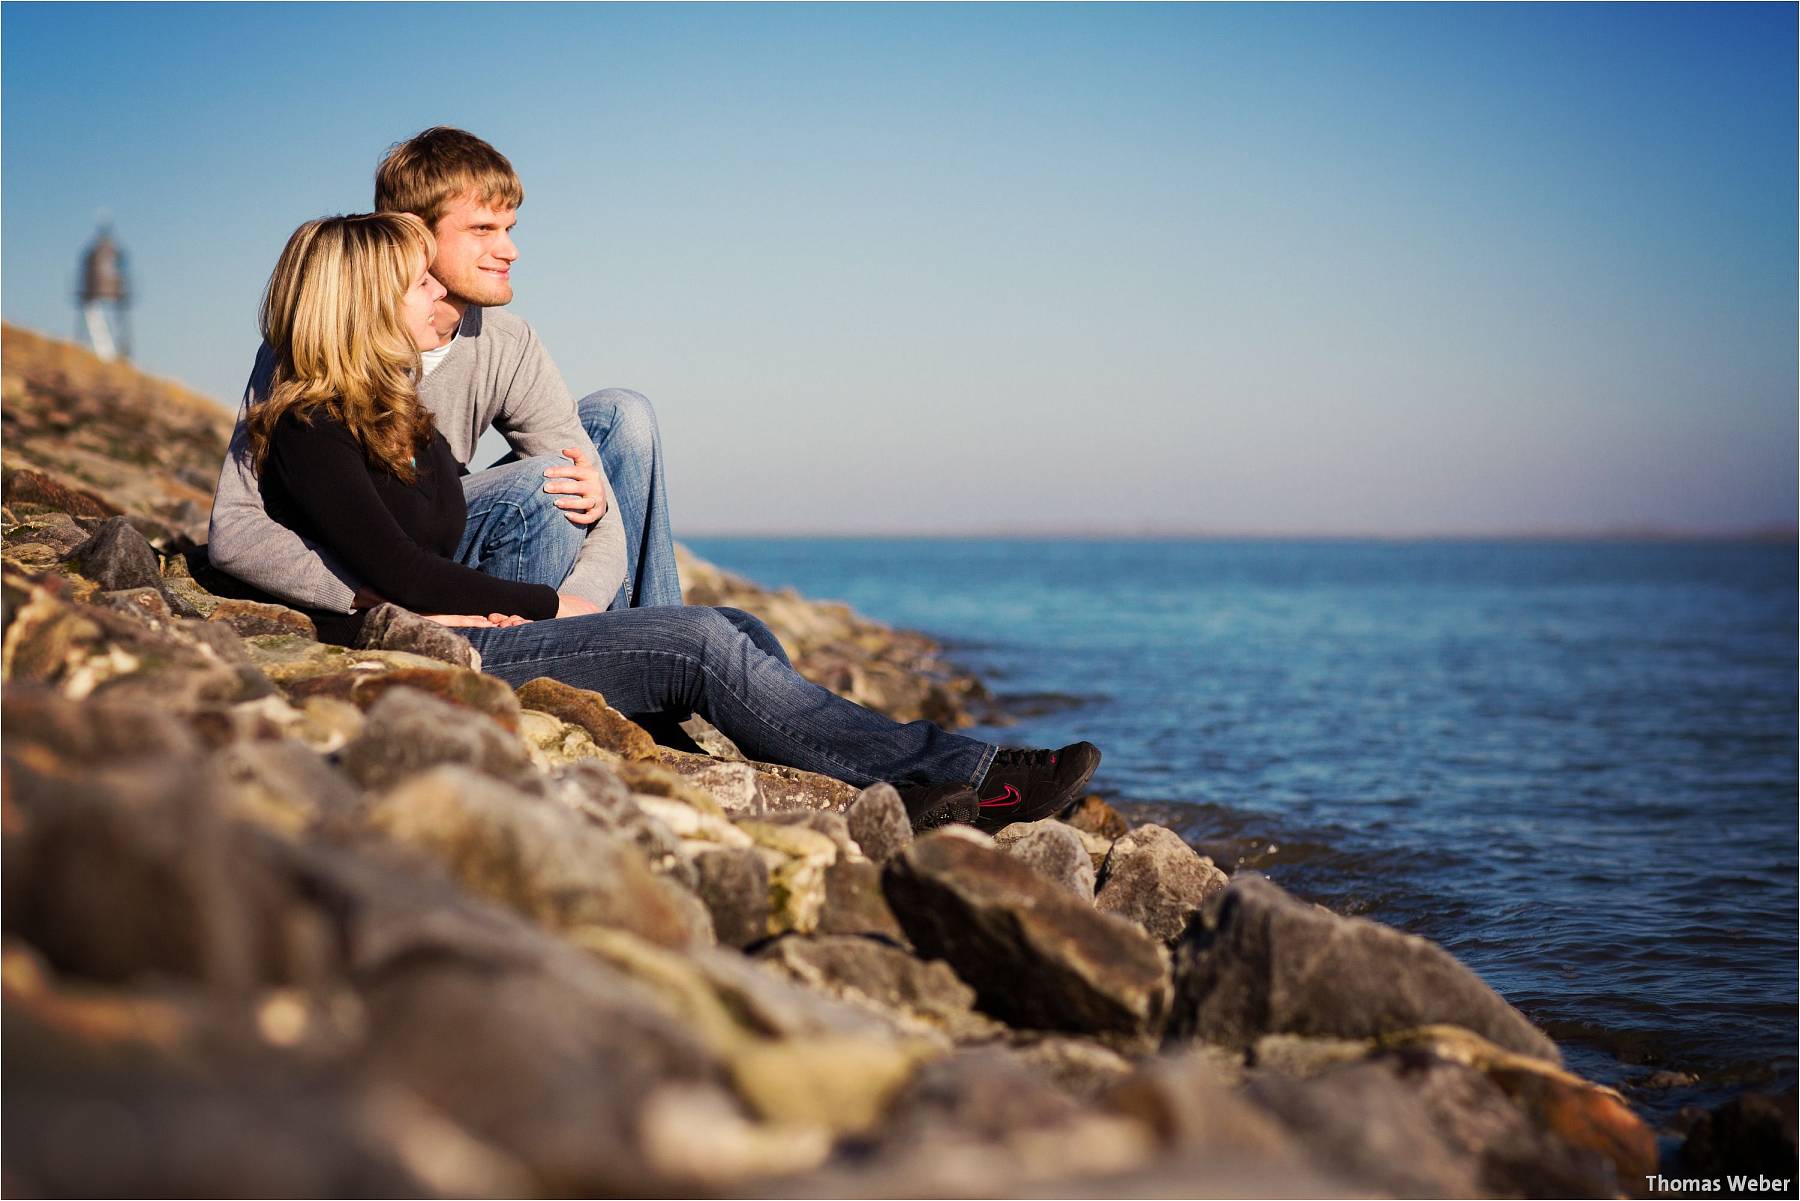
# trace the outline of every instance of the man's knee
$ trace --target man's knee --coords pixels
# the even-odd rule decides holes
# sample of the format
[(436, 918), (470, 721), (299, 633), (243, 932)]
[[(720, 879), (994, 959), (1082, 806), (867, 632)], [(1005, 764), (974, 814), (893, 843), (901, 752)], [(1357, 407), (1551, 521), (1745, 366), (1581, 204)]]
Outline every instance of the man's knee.
[(579, 402), (578, 409), (582, 424), (596, 445), (613, 453), (627, 452), (648, 455), (654, 451), (659, 434), (654, 410), (649, 400), (639, 392), (622, 388), (606, 388), (588, 395)]

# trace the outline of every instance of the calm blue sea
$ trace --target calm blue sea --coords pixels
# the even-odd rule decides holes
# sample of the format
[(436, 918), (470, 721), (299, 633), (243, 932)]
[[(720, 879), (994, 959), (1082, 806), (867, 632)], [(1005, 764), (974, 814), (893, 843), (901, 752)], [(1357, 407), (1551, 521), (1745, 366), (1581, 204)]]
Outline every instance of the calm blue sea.
[[(1053, 745), (1087, 737), (1106, 754), (1094, 788), (1115, 801), (1139, 803), (1229, 866), (1254, 866), (1296, 893), (1422, 934), (1446, 946), (1559, 1039), (1577, 1071), (1624, 1088), (1652, 1115), (1748, 1089), (1785, 1088), (1794, 1082), (1796, 1038), (1797, 558), (1794, 544), (1677, 543), (726, 539), (691, 540), (697, 553), (764, 584), (846, 601), (869, 616), (932, 633), (1020, 714), (1014, 726), (975, 732), (1014, 745)], [(1698, 1082), (1669, 1086), (1657, 1073), (1690, 1073)]]

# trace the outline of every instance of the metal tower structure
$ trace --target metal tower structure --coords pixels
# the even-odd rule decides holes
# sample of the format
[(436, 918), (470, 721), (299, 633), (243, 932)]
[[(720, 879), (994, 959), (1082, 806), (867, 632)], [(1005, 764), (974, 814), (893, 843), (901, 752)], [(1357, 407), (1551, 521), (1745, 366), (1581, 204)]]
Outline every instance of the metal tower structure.
[(102, 212), (96, 236), (82, 255), (78, 296), (78, 340), (85, 340), (100, 358), (107, 360), (130, 356), (129, 285), (123, 253), (112, 237), (109, 217)]

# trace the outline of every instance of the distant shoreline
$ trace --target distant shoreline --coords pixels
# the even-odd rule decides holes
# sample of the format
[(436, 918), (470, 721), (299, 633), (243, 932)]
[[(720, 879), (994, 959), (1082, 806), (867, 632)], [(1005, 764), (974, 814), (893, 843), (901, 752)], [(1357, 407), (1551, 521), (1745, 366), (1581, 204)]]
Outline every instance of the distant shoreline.
[[(1788, 545), (1800, 543), (1800, 523), (1789, 522), (1757, 527), (1714, 530), (1684, 530), (1650, 526), (1587, 530), (1531, 530), (1492, 532), (1446, 531), (1420, 533), (1346, 532), (1255, 532), (1208, 529), (1082, 529), (1023, 531), (987, 530), (847, 532), (843, 531), (695, 529), (681, 525), (677, 532), (685, 539), (789, 539), (818, 541), (921, 540), (978, 542), (982, 541), (1248, 543), (1252, 542), (1374, 544), (1537, 544), (1704, 543)], [(172, 376), (160, 376), (124, 358), (109, 368), (152, 380), (182, 396), (184, 403), (202, 402), (227, 420), (234, 420), (240, 405), (196, 390)], [(7, 321), (8, 336), (25, 335), (86, 357), (90, 352), (53, 334)], [(211, 478), (216, 470), (208, 469), (201, 476)]]
[(1743, 543), (1776, 545), (1800, 543), (1800, 529), (1787, 527), (1738, 531), (1694, 532), (1651, 530), (1563, 532), (1387, 534), (1170, 532), (1127, 531), (979, 532), (857, 532), (706, 530), (682, 529), (683, 540), (707, 539), (740, 540), (879, 541), (991, 541), (1198, 542), (1226, 542), (1447, 544), (1514, 544)]

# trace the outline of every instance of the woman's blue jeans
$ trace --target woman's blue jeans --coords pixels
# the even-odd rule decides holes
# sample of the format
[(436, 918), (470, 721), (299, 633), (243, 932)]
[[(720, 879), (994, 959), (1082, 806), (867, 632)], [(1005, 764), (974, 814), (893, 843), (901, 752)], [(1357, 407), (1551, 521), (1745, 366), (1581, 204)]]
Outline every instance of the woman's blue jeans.
[(483, 670), (516, 686), (541, 675), (603, 694), (610, 705), (630, 716), (698, 713), (725, 734), (750, 758), (818, 772), (861, 787), (882, 780), (897, 784), (949, 781), (979, 785), (994, 757), (996, 746), (945, 731), (927, 720), (901, 724), (809, 682), (793, 670), (778, 641), (762, 622), (741, 610), (703, 607), (648, 607), (534, 622), (509, 629), (458, 629), (481, 652)]

